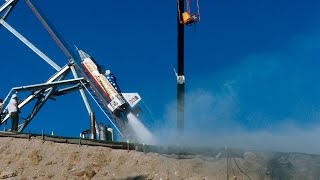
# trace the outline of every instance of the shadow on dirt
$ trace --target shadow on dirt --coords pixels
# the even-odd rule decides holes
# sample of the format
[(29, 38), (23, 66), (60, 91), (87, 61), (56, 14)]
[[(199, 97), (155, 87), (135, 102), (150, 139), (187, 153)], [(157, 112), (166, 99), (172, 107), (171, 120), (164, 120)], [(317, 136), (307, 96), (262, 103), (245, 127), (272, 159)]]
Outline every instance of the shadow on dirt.
[[(145, 176), (141, 175), (139, 176), (129, 177), (125, 179), (121, 179), (122, 180), (146, 180), (148, 176)], [(120, 180), (120, 179), (119, 179), (119, 180)]]

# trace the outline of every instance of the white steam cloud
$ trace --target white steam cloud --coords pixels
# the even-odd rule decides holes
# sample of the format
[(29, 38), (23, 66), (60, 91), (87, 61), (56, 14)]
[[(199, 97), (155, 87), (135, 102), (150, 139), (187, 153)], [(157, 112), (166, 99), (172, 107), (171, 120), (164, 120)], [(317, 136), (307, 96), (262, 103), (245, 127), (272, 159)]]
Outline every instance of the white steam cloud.
[(132, 129), (135, 133), (137, 140), (142, 143), (153, 144), (154, 144), (153, 140), (154, 141), (152, 133), (148, 130), (148, 129), (134, 114), (130, 113), (127, 115), (128, 123), (129, 127), (130, 125), (131, 131)]
[[(204, 87), (194, 89), (186, 94), (185, 119), (185, 127), (183, 135), (176, 132), (176, 103), (167, 106), (167, 112), (163, 118), (166, 124), (159, 127), (159, 132), (155, 133), (160, 140), (169, 144), (177, 144), (200, 145), (218, 147), (230, 146), (251, 149), (268, 150), (320, 154), (320, 141), (316, 138), (320, 136), (320, 83), (319, 79), (320, 75), (320, 52), (319, 54), (320, 44), (313, 41), (311, 38), (297, 38), (281, 52), (250, 55), (239, 62), (241, 63), (218, 74), (213, 77), (205, 77), (197, 81), (203, 81)], [(192, 82), (188, 82), (191, 87)]]

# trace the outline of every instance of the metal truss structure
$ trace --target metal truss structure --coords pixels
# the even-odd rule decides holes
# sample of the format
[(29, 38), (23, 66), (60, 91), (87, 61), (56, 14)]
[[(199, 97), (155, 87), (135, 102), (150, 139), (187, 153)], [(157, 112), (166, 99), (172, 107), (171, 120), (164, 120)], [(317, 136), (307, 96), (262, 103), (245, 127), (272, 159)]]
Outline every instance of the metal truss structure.
[[(45, 61), (58, 72), (53, 75), (45, 82), (41, 84), (30, 85), (12, 88), (8, 95), (6, 97), (4, 101), (5, 103), (9, 99), (12, 93), (25, 92), (29, 92), (29, 95), (19, 103), (18, 107), (21, 109), (28, 104), (35, 101), (32, 109), (29, 114), (18, 126), (18, 132), (22, 132), (28, 125), (47, 101), (63, 95), (79, 90), (90, 118), (90, 138), (94, 140), (99, 133), (92, 109), (88, 101), (85, 91), (90, 95), (100, 108), (104, 114), (110, 121), (111, 123), (121, 136), (126, 135), (126, 129), (117, 126), (116, 118), (110, 113), (106, 107), (106, 103), (99, 93), (97, 88), (89, 79), (83, 71), (80, 65), (78, 64), (79, 58), (72, 53), (68, 46), (54, 29), (47, 22), (44, 15), (38, 9), (30, 0), (24, 0), (38, 19), (46, 29), (66, 56), (69, 62), (63, 67), (58, 66), (58, 65), (22, 35), (6, 22), (6, 19), (18, 2), (20, 0), (6, 0), (4, 4), (0, 8), (0, 25), (4, 27)], [(9, 119), (9, 114), (5, 114), (2, 112), (1, 125)], [(67, 79), (67, 76), (71, 73), (74, 78), (72, 79)]]

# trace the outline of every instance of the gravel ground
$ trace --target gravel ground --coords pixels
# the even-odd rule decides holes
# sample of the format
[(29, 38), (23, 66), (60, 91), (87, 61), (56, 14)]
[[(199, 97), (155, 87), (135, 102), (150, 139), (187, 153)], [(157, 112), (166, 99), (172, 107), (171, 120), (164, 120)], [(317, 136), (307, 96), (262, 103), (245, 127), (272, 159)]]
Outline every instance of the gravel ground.
[(21, 180), (36, 179), (56, 179), (60, 180), (67, 179), (83, 180), (92, 179), (136, 180), (154, 179), (163, 180), (167, 179), (180, 180), (242, 180), (266, 180), (270, 179), (279, 180), (293, 179), (306, 180), (318, 180), (320, 176), (320, 160), (319, 156), (302, 154), (240, 151), (235, 153), (223, 150), (214, 152), (215, 156), (193, 155), (181, 155), (137, 152), (138, 151), (118, 150), (105, 147), (89, 146), (84, 145), (82, 146), (44, 141), (35, 138), (29, 139), (23, 139), (7, 137), (0, 137), (0, 179), (17, 179)]

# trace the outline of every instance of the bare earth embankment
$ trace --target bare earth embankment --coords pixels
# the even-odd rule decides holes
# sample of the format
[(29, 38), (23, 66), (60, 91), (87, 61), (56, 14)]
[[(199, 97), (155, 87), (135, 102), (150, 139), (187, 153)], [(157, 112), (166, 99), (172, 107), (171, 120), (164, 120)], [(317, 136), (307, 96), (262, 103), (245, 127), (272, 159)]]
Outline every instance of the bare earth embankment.
[(77, 180), (86, 179), (106, 179), (125, 180), (148, 179), (199, 180), (225, 180), (229, 178), (229, 180), (249, 180), (270, 180), (268, 179), (281, 180), (291, 179), (298, 180), (318, 180), (320, 176), (320, 157), (315, 155), (281, 153), (238, 151), (234, 150), (226, 151), (222, 149), (209, 152), (210, 156), (202, 155), (193, 155), (186, 153), (182, 155), (136, 152), (138, 151), (117, 150), (105, 147), (90, 146), (84, 145), (80, 146), (72, 144), (56, 143), (48, 141), (43, 141), (37, 138), (23, 139), (8, 137), (0, 137), (0, 179), (16, 179), (20, 180), (39, 179), (55, 179), (59, 180), (68, 179), (73, 179)]

